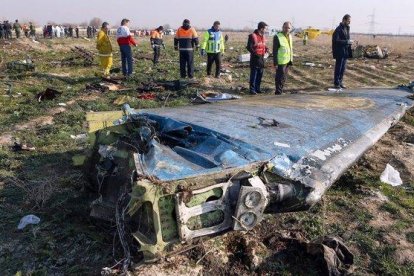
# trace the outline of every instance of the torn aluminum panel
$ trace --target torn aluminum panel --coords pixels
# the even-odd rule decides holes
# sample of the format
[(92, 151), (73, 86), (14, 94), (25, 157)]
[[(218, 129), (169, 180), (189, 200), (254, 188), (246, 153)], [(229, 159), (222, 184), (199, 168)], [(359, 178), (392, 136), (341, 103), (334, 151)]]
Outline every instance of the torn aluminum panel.
[[(240, 55), (239, 54), (238, 61), (242, 63), (249, 62), (250, 60), (250, 53), (245, 54)], [(266, 59), (269, 57), (269, 53), (266, 53), (264, 56), (265, 60)]]
[(179, 242), (186, 242), (203, 235), (215, 234), (231, 230), (249, 230), (259, 223), (263, 213), (274, 213), (306, 210), (318, 202), (329, 187), (367, 150), (394, 124), (403, 116), (407, 108), (412, 107), (414, 102), (408, 97), (413, 93), (395, 89), (363, 89), (334, 94), (320, 93), (254, 97), (202, 106), (190, 106), (178, 109), (155, 109), (138, 112), (125, 105), (124, 112), (88, 114), (94, 147), (87, 167), (93, 186), (99, 194), (99, 199), (93, 203), (92, 212), (94, 216), (109, 219), (115, 215), (115, 206), (122, 191), (127, 189), (129, 197), (127, 209), (129, 226), (147, 260), (156, 258)]

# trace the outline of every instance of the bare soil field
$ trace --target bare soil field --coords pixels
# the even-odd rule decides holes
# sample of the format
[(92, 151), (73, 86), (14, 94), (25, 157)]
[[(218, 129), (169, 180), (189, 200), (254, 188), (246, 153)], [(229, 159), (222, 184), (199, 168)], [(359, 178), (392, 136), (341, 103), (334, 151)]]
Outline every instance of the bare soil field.
[[(84, 151), (89, 146), (87, 141), (72, 139), (71, 135), (86, 133), (85, 112), (119, 110), (118, 99), (122, 96), (126, 97), (131, 106), (138, 109), (166, 106), (177, 107), (188, 105), (199, 91), (227, 92), (246, 97), (255, 97), (248, 94), (249, 65), (237, 63), (237, 56), (245, 52), (247, 33), (231, 33), (224, 59), (224, 68), (231, 70), (231, 78), (224, 76), (220, 79), (206, 78), (204, 59), (196, 54), (196, 76), (201, 84), (178, 91), (160, 91), (153, 100), (140, 98), (136, 88), (146, 82), (162, 80), (175, 80), (179, 78), (178, 55), (173, 49), (171, 36), (166, 38), (167, 50), (162, 53), (160, 66), (154, 67), (150, 60), (152, 53), (148, 38), (138, 38), (139, 45), (134, 50), (136, 75), (122, 84), (126, 89), (118, 91), (96, 92), (85, 87), (101, 79), (97, 59), (91, 67), (75, 64), (65, 65), (60, 61), (72, 58), (71, 47), (80, 46), (95, 52), (95, 42), (82, 39), (40, 39), (38, 44), (26, 39), (0, 42), (0, 275), (98, 275), (105, 266), (112, 273), (119, 273), (119, 261), (123, 259), (121, 247), (116, 237), (116, 225), (94, 220), (89, 215), (91, 201), (94, 197), (84, 188), (86, 180), (80, 168), (72, 166), (72, 157)], [(134, 275), (320, 275), (323, 271), (321, 261), (306, 253), (302, 244), (296, 241), (312, 241), (325, 236), (341, 237), (354, 256), (353, 272), (357, 275), (414, 275), (414, 110), (410, 110), (402, 120), (395, 126), (336, 183), (317, 206), (306, 212), (267, 216), (260, 226), (247, 233), (235, 232), (216, 237), (206, 237), (195, 241), (154, 264), (142, 264), (137, 253), (130, 273)], [(390, 50), (388, 59), (350, 59), (344, 82), (350, 88), (373, 87), (392, 87), (414, 81), (414, 38), (401, 37), (353, 36), (361, 45), (377, 44)], [(321, 36), (304, 46), (300, 39), (295, 39), (295, 57), (286, 88), (286, 93), (309, 93), (325, 90), (332, 85), (334, 61), (331, 54), (330, 36)], [(401, 173), (404, 184), (398, 188), (381, 183), (379, 177), (388, 162)], [(32, 58), (36, 66), (36, 72), (15, 72), (6, 70), (6, 62)], [(270, 59), (266, 67), (263, 86), (266, 93), (274, 93), (274, 70)], [(20, 219), (27, 214), (35, 214), (41, 219), (41, 223), (17, 230)], [(55, 99), (38, 102), (36, 94), (52, 87), (61, 93)], [(36, 149), (32, 151), (14, 151), (10, 148), (16, 140)], [(118, 51), (114, 57), (114, 67), (120, 67), (120, 59)], [(314, 67), (306, 66), (305, 62), (316, 63)]]

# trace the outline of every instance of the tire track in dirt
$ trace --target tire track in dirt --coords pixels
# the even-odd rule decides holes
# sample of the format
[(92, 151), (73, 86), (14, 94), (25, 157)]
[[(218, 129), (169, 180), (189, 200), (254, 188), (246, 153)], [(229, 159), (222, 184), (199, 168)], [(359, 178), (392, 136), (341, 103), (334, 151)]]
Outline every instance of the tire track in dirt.
[(357, 87), (367, 87), (378, 86), (378, 82), (377, 82), (371, 78), (364, 77), (352, 70), (346, 70), (344, 78), (346, 79), (345, 83), (351, 83)]
[[(285, 90), (290, 91), (296, 92), (297, 91), (312, 91), (320, 89), (320, 86), (311, 83), (302, 78), (299, 77), (293, 73), (292, 72), (292, 68), (290, 68), (285, 87)], [(273, 80), (272, 84), (275, 85), (274, 80), (275, 74), (273, 70), (272, 72), (272, 76)], [(270, 84), (268, 81), (262, 81), (265, 83)]]
[(357, 65), (353, 65), (355, 66), (350, 67), (348, 71), (354, 71), (354, 73), (363, 76), (361, 77), (365, 77), (373, 81), (382, 86), (389, 86), (390, 84), (390, 83), (387, 78), (382, 77), (380, 73), (382, 72), (378, 70), (378, 74), (375, 74), (368, 71), (367, 69), (361, 68)]
[[(395, 83), (395, 82), (402, 83), (406, 82), (412, 78), (413, 74), (407, 74), (403, 72), (404, 71), (398, 73), (386, 70), (387, 69), (377, 69), (381, 75), (388, 79), (392, 79), (391, 83), (392, 82)], [(369, 70), (370, 68), (365, 66), (361, 66), (361, 69), (367, 69)]]
[(306, 71), (297, 67), (291, 67), (291, 76), (293, 72), (293, 74), (295, 74), (305, 81), (306, 81), (306, 83), (310, 84), (313, 86), (317, 86), (322, 88), (328, 86), (329, 86), (329, 84), (319, 80), (315, 77), (310, 76)]

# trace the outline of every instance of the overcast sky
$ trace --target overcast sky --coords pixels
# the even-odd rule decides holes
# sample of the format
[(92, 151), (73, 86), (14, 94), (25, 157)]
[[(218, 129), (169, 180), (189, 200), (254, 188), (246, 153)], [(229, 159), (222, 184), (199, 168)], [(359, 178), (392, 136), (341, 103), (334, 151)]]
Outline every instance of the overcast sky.
[(368, 15), (372, 15), (375, 8), (375, 31), (391, 33), (414, 33), (414, 0), (394, 0), (390, 1), (368, 0), (344, 0), (340, 1), (318, 0), (220, 0), (195, 0), (191, 1), (155, 0), (148, 1), (130, 0), (22, 0), (18, 1), (6, 0), (0, 0), (0, 19), (8, 19), (33, 20), (39, 24), (44, 24), (48, 21), (78, 23), (88, 21), (94, 17), (99, 17), (116, 26), (123, 17), (131, 19), (133, 26), (149, 27), (151, 28), (168, 23), (174, 28), (179, 27), (185, 17), (190, 19), (194, 27), (209, 27), (214, 20), (220, 20), (223, 27), (240, 28), (253, 26), (253, 22), (262, 20), (273, 26), (280, 26), (282, 22), (288, 20), (293, 21), (296, 27), (304, 27), (311, 26), (319, 28), (329, 28), (338, 24), (344, 14), (349, 13), (352, 17), (352, 32), (369, 32), (372, 27), (369, 23), (373, 19)]

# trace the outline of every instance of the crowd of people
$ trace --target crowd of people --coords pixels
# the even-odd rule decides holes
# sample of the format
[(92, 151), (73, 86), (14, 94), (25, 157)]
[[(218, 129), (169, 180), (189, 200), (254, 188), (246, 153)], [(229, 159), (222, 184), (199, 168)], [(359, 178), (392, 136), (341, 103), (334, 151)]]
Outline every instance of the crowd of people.
[[(69, 25), (70, 26), (58, 25), (48, 24), (43, 27), (43, 37), (46, 38), (79, 38), (80, 36), (80, 28), (79, 26), (75, 26)], [(94, 26), (87, 26), (86, 31), (87, 38), (91, 38), (96, 37), (97, 33), (97, 28)]]
[(0, 22), (0, 39), (6, 39), (8, 40), (14, 38), (12, 37), (18, 38), (22, 37), (22, 33), (25, 37), (30, 38), (34, 38), (36, 35), (36, 27), (30, 22), (26, 24), (21, 25), (17, 19), (12, 25), (8, 20), (4, 20), (6, 21)]
[[(36, 37), (36, 26), (32, 22), (21, 24), (17, 19), (13, 24), (6, 20), (0, 23), (0, 39), (8, 39), (18, 38), (25, 37), (35, 39)], [(43, 26), (42, 30), (42, 34), (44, 38), (63, 38), (67, 37), (74, 38), (80, 38), (80, 27), (78, 26), (67, 25), (57, 24), (48, 24)], [(87, 38), (92, 38), (96, 37), (97, 33), (97, 27), (93, 26), (87, 26), (86, 30), (86, 34)]]
[[(200, 50), (201, 57), (207, 55), (207, 75), (211, 76), (213, 63), (216, 67), (214, 76), (219, 79), (220, 73), (222, 56), (225, 51), (225, 43), (229, 37), (222, 35), (219, 21), (215, 21), (212, 27), (205, 32), (202, 38), (201, 49), (197, 31), (191, 26), (190, 20), (185, 19), (181, 27), (177, 30), (174, 40), (174, 49), (179, 51), (180, 77), (194, 79), (194, 52)], [(289, 69), (293, 64), (293, 52), (292, 25), (289, 21), (282, 25), (282, 30), (273, 36), (273, 65), (275, 72), (275, 95), (283, 94), (285, 84), (287, 80)], [(268, 25), (264, 22), (260, 22), (256, 30), (248, 36), (247, 49), (250, 54), (250, 94), (262, 93), (261, 84), (265, 66), (265, 57), (269, 50), (265, 35)], [(351, 46), (353, 42), (350, 38), (350, 30), (351, 16), (346, 14), (333, 34), (332, 41), (332, 51), (333, 57), (336, 61), (334, 75), (334, 88), (339, 89), (347, 89), (343, 83), (343, 78), (346, 68), (347, 59), (352, 56)], [(124, 18), (116, 33), (117, 41), (120, 48), (123, 75), (127, 78), (133, 74), (132, 46), (136, 46), (137, 44), (128, 26), (130, 21)], [(97, 48), (99, 52), (101, 63), (105, 76), (108, 77), (112, 63), (112, 56), (113, 48), (108, 35), (109, 29), (109, 24), (105, 22), (102, 26), (97, 39)], [(165, 49), (165, 45), (163, 41), (163, 25), (151, 32), (150, 42), (154, 52), (153, 64), (158, 64), (160, 55), (161, 47)]]
[[(190, 20), (185, 19), (175, 34), (174, 43), (174, 49), (179, 52), (180, 78), (194, 78), (194, 52), (200, 50), (201, 56), (207, 56), (207, 75), (211, 76), (213, 63), (216, 66), (214, 76), (219, 79), (220, 73), (222, 56), (225, 50), (225, 43), (229, 37), (222, 34), (219, 21), (215, 21), (212, 27), (203, 34), (201, 46), (197, 32), (191, 25)], [(120, 49), (123, 75), (127, 78), (133, 74), (133, 67), (132, 46), (138, 46), (133, 36), (150, 36), (150, 42), (154, 52), (153, 64), (159, 64), (161, 48), (166, 49), (163, 41), (164, 29), (162, 25), (152, 31), (142, 30), (131, 32), (128, 26), (130, 21), (124, 18), (116, 32), (117, 43)], [(273, 63), (275, 70), (275, 94), (282, 94), (287, 78), (289, 69), (293, 64), (293, 53), (292, 26), (291, 22), (284, 22), (282, 30), (273, 37)], [(260, 22), (256, 30), (248, 36), (247, 49), (250, 54), (250, 94), (256, 94), (261, 93), (261, 82), (265, 66), (265, 56), (269, 51), (265, 34), (268, 25), (264, 22)], [(352, 55), (351, 46), (353, 42), (350, 38), (350, 25), (351, 19), (350, 15), (345, 15), (333, 34), (332, 45), (333, 56), (336, 61), (334, 75), (334, 85), (338, 90), (347, 88), (342, 82), (347, 60)], [(109, 23), (103, 22), (99, 34), (95, 26), (87, 26), (86, 33), (88, 38), (97, 37), (97, 47), (104, 76), (109, 78), (109, 73), (112, 66), (113, 48), (109, 36), (110, 32)], [(31, 23), (21, 25), (17, 19), (13, 25), (7, 21), (0, 23), (0, 39), (13, 39), (13, 30), (16, 38), (20, 38), (22, 33), (27, 37), (36, 37), (36, 27)], [(48, 24), (43, 27), (43, 38), (79, 37), (79, 27), (56, 25)]]

